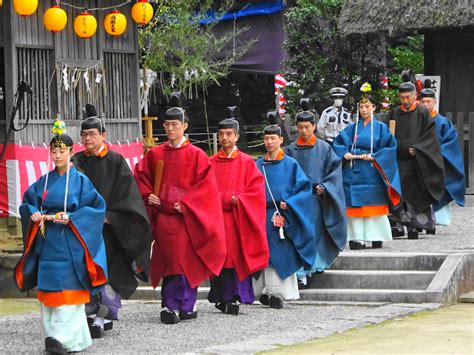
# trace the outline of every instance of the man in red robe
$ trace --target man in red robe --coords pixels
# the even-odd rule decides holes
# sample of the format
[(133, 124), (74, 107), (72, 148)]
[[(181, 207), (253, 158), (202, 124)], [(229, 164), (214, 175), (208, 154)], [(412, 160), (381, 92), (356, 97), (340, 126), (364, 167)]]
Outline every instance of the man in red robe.
[(269, 254), (265, 228), (266, 203), (264, 181), (263, 177), (250, 156), (240, 151), (236, 146), (239, 136), (239, 122), (233, 119), (226, 119), (218, 123), (218, 138), (221, 150), (210, 159), (216, 176), (224, 218), (226, 246), (226, 256), (224, 267), (219, 276), (211, 279), (211, 289), (207, 299), (211, 302), (215, 303), (217, 308), (226, 314), (238, 315), (240, 306), (236, 303), (250, 304), (254, 302), (255, 298), (252, 285), (252, 278), (251, 274), (265, 268), (268, 264)]
[(141, 194), (146, 204), (152, 208), (148, 208), (152, 222), (154, 241), (152, 251), (150, 270), (151, 285), (156, 288), (162, 277), (162, 305), (164, 309), (160, 314), (161, 321), (166, 324), (174, 324), (182, 320), (196, 318), (197, 314), (195, 304), (197, 296), (197, 285), (212, 276), (220, 273), (225, 261), (225, 239), (221, 204), (215, 176), (207, 155), (200, 149), (191, 144), (185, 137), (184, 133), (188, 126), (188, 119), (183, 109), (178, 106), (166, 110), (164, 127), (168, 138), (167, 142), (150, 150), (143, 159), (143, 164), (136, 176)]

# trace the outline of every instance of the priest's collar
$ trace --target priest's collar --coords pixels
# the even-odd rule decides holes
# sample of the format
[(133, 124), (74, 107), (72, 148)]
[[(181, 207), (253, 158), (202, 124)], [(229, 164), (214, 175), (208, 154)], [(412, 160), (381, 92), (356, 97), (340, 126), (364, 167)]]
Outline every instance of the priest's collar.
[(183, 136), (179, 143), (177, 145), (173, 145), (169, 140), (167, 143), (168, 146), (174, 148), (179, 148), (188, 144), (189, 144), (189, 142), (185, 136)]
[(270, 159), (270, 158), (267, 152), (265, 155), (264, 160), (269, 161), (278, 161), (283, 159), (285, 155), (284, 150), (280, 148), (276, 157), (274, 158), (276, 159)]
[(238, 150), (237, 146), (234, 146), (234, 147), (230, 153), (231, 154), (228, 154), (222, 149), (219, 150), (217, 154), (218, 158), (225, 159), (235, 159), (238, 155), (239, 150)]
[(91, 152), (86, 150), (84, 153), (87, 156), (96, 156), (100, 158), (102, 158), (106, 156), (109, 150), (108, 146), (107, 145), (103, 143), (97, 152)]
[(315, 145), (317, 140), (316, 136), (313, 134), (309, 141), (305, 141), (300, 137), (299, 136), (295, 143), (298, 147), (311, 147)]
[(411, 109), (406, 110), (403, 105), (400, 105), (401, 110), (404, 112), (410, 112), (415, 110), (418, 104), (416, 101), (415, 101), (411, 107), (409, 108)]

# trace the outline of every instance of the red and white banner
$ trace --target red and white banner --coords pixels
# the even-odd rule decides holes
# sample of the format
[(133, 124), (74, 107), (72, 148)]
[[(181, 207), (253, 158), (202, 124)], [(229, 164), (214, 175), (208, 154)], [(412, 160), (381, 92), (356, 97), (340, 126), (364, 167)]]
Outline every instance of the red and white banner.
[[(13, 144), (9, 144), (6, 149), (5, 157), (0, 162), (0, 217), (14, 216), (19, 217), (18, 209), (21, 203), (23, 194), (27, 188), (50, 170), (52, 169), (52, 164), (48, 170), (48, 160), (49, 150), (47, 146), (38, 146)], [(108, 144), (109, 148), (121, 154), (125, 159), (132, 170), (142, 157), (142, 142), (135, 143), (117, 144)], [(76, 144), (73, 149), (78, 152), (84, 149), (82, 145)], [(0, 144), (0, 151), (4, 147)]]
[(284, 89), (285, 88), (287, 83), (285, 78), (284, 78), (283, 74), (276, 74), (275, 77), (274, 81), (275, 89), (275, 94), (277, 99), (277, 103), (278, 113), (280, 117), (284, 117), (286, 110), (285, 105), (286, 107), (286, 98), (284, 97), (282, 89)]

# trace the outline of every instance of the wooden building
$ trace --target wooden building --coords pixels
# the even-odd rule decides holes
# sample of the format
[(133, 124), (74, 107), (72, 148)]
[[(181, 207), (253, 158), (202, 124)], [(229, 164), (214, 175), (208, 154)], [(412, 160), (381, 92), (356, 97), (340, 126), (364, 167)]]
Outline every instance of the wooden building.
[(456, 125), (461, 137), (461, 144), (464, 150), (468, 188), (468, 193), (474, 193), (474, 4), (472, 0), (460, 1), (442, 0), (432, 1), (424, 0), (420, 1), (404, 0), (390, 1), (346, 0), (341, 12), (338, 24), (340, 32), (346, 35), (373, 33), (384, 33), (388, 36), (404, 34), (420, 33), (424, 34), (424, 66), (426, 75), (441, 75), (440, 112), (450, 117)]
[(14, 11), (11, 0), (4, 0), (0, 12), (0, 144), (4, 143), (9, 124), (15, 94), (20, 80), (30, 84), (33, 92), (31, 96), (27, 95), (19, 113), (19, 126), (29, 117), (28, 127), (20, 132), (15, 132), (9, 143), (22, 141), (38, 144), (49, 141), (51, 124), (58, 113), (65, 121), (73, 138), (77, 141), (79, 137), (78, 127), (82, 118), (82, 110), (86, 103), (95, 103), (99, 114), (104, 116), (110, 140), (115, 141), (141, 137), (139, 94), (139, 65), (137, 35), (137, 27), (129, 15), (132, 2), (119, 9), (128, 17), (127, 31), (121, 37), (112, 37), (106, 33), (102, 25), (105, 17), (110, 10), (91, 10), (122, 4), (119, 0), (104, 0), (66, 1), (71, 4), (86, 6), (97, 20), (98, 25), (97, 32), (89, 39), (81, 39), (74, 33), (73, 22), (81, 10), (62, 5), (68, 16), (68, 23), (64, 30), (54, 35), (43, 27), (43, 14), (50, 5), (50, 1), (40, 1), (37, 11), (29, 17), (22, 17)]

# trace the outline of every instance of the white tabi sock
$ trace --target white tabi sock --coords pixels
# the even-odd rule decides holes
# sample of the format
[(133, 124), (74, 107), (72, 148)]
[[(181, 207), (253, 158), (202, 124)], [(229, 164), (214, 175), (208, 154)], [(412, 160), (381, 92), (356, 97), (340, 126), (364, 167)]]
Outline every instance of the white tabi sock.
[(307, 285), (307, 276), (305, 275), (301, 276), (299, 276), (298, 279), (300, 281), (304, 284), (302, 285)]
[(102, 327), (100, 328), (104, 328), (104, 318), (100, 317), (96, 317), (93, 324)]

